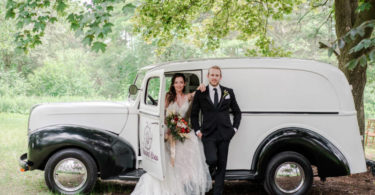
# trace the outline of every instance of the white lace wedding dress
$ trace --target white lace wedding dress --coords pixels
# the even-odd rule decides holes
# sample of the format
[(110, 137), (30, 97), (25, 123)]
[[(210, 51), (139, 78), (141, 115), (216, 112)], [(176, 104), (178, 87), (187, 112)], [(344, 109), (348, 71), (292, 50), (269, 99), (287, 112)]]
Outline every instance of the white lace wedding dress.
[[(170, 148), (168, 142), (166, 142), (165, 160), (166, 164), (166, 178), (162, 181), (146, 173), (141, 177), (131, 195), (203, 195), (212, 188), (212, 180), (208, 168), (208, 166), (205, 162), (205, 158), (202, 144), (193, 131), (191, 131), (188, 138), (183, 142), (176, 141), (175, 150), (175, 162), (173, 167), (170, 161)], [(177, 112), (187, 120), (187, 113), (190, 106), (187, 96), (185, 96), (185, 101), (180, 107), (175, 101), (168, 106), (167, 111), (172, 111)]]

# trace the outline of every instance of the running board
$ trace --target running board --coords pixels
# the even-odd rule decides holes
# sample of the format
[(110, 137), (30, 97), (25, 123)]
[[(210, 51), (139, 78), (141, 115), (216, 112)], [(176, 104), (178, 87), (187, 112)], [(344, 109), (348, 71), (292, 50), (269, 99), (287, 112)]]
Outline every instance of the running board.
[[(256, 175), (255, 173), (248, 170), (228, 170), (226, 171), (225, 180), (252, 180), (256, 179)], [(132, 171), (118, 176), (118, 179), (123, 180), (137, 180), (145, 173), (147, 172), (142, 169), (138, 169), (133, 171)]]
[(248, 170), (227, 170), (225, 175), (225, 179), (228, 180), (252, 180), (256, 179), (257, 174)]
[(137, 180), (145, 173), (147, 172), (142, 169), (136, 169), (136, 170), (129, 172), (125, 174), (122, 174), (118, 176), (118, 179), (123, 180)]

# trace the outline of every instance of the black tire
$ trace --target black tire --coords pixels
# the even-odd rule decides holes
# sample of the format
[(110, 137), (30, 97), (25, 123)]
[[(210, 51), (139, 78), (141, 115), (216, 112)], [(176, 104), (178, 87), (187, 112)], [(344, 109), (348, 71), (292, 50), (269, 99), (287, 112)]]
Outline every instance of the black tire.
[[(51, 191), (63, 194), (72, 194), (83, 193), (85, 194), (90, 192), (93, 188), (96, 182), (98, 173), (96, 164), (92, 157), (87, 153), (81, 150), (77, 149), (65, 149), (60, 151), (59, 151), (51, 156), (48, 161), (45, 168), (45, 181), (48, 187)], [(86, 180), (79, 181), (80, 185), (73, 187), (69, 187), (71, 186), (66, 187), (57, 180), (55, 180), (54, 173), (55, 169), (57, 165), (65, 163), (67, 166), (72, 164), (74, 162), (74, 166), (69, 166), (69, 168), (73, 167), (77, 167), (78, 164), (82, 169), (84, 166), (85, 170), (87, 176), (82, 176)], [(70, 171), (65, 170), (66, 175), (81, 175), (79, 174), (70, 174), (75, 171), (68, 170)], [(63, 171), (61, 175), (65, 175)], [(56, 174), (57, 178), (60, 174)], [(65, 168), (61, 165), (62, 169)]]
[[(312, 186), (313, 178), (313, 174), (312, 170), (311, 165), (308, 159), (302, 155), (298, 153), (290, 151), (285, 151), (287, 152), (282, 152), (273, 157), (269, 163), (267, 167), (263, 184), (264, 184), (264, 187), (268, 194), (288, 194), (299, 195), (306, 194)], [(275, 176), (276, 172), (280, 165), (286, 165), (283, 163), (290, 163), (294, 166), (298, 167), (301, 170), (303, 170), (303, 175), (300, 177), (305, 179), (303, 182), (296, 182), (300, 184), (290, 190), (288, 189), (284, 189), (277, 184), (276, 185)], [(285, 178), (291, 178), (290, 176)]]

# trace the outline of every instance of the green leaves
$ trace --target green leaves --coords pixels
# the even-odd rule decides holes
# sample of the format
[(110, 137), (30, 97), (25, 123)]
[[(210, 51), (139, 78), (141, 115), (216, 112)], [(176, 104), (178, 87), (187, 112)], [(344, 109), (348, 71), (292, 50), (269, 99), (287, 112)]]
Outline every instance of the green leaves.
[(331, 57), (334, 51), (334, 49), (332, 48), (328, 48), (328, 56)]
[(361, 41), (349, 51), (349, 53), (353, 53), (361, 51), (363, 49), (367, 49), (367, 48), (375, 46), (375, 38), (374, 40), (370, 39), (364, 39)]
[(107, 6), (106, 10), (107, 8), (107, 11), (111, 12), (109, 11), (113, 11), (114, 7), (112, 6)]
[[(281, 19), (287, 14), (291, 13), (294, 7), (302, 2), (302, 0), (283, 0), (261, 1), (234, 1), (230, 0), (214, 1), (201, 0), (187, 1), (182, 0), (164, 1), (158, 1), (146, 0), (141, 5), (136, 8), (134, 19), (136, 23), (134, 32), (141, 34), (146, 41), (150, 42), (154, 39), (160, 47), (168, 46), (173, 40), (191, 37), (198, 46), (210, 50), (220, 47), (221, 40), (228, 36), (235, 36), (239, 39), (246, 40), (256, 37), (267, 36), (268, 18)], [(261, 55), (277, 55), (282, 53), (270, 43), (262, 42), (265, 44), (257, 44), (258, 48), (256, 53), (261, 53)], [(123, 7), (123, 12), (128, 12), (133, 9), (133, 5), (129, 4)]]
[[(126, 3), (122, 8), (122, 12), (128, 16), (133, 15), (135, 21), (134, 32), (141, 34), (147, 42), (155, 41), (160, 48), (170, 45), (172, 40), (184, 38), (190, 36), (195, 38), (194, 42), (207, 49), (217, 49), (220, 45), (220, 40), (226, 37), (231, 32), (238, 32), (238, 37), (245, 40), (256, 36), (260, 37), (266, 35), (268, 20), (269, 18), (278, 19), (282, 19), (284, 15), (291, 13), (295, 6), (303, 2), (303, 0), (278, 0), (254, 2), (255, 1), (234, 1), (228, 0), (216, 1), (196, 0), (188, 1), (184, 0), (162, 1), (145, 0), (136, 5), (135, 3)], [(71, 29), (84, 38), (82, 42), (96, 51), (104, 51), (106, 45), (102, 41), (112, 32), (113, 24), (110, 22), (111, 18), (111, 12), (115, 10), (114, 4), (117, 0), (93, 0), (88, 3), (84, 3), (81, 11), (71, 11), (68, 7), (74, 3), (79, 4), (75, 1), (59, 0), (52, 1), (46, 0), (27, 0), (17, 4), (14, 0), (8, 0), (6, 18), (16, 18), (19, 29), (18, 45), (23, 49), (27, 50), (31, 46), (39, 44), (45, 30), (48, 25), (57, 21), (59, 16), (67, 20), (70, 24)], [(284, 55), (280, 48), (274, 48), (272, 43), (264, 41), (258, 45), (259, 51), (263, 55)]]
[[(18, 3), (12, 0), (8, 0), (7, 3), (6, 19), (16, 19), (16, 25), (19, 30), (15, 37), (17, 44), (17, 48), (27, 52), (29, 48), (33, 48), (36, 46), (41, 44), (41, 37), (43, 37), (45, 29), (49, 23), (53, 23), (57, 21), (57, 17), (49, 10), (51, 5), (49, 0), (36, 0), (22, 1)], [(57, 10), (57, 11), (62, 13), (67, 7), (63, 0), (57, 0), (54, 6)]]
[(132, 14), (134, 11), (136, 7), (137, 6), (135, 6), (131, 3), (127, 3), (129, 4), (124, 5), (122, 9), (123, 13), (126, 14)]
[(362, 67), (366, 66), (367, 62), (367, 58), (366, 55), (362, 55), (359, 59), (360, 64)]
[(359, 2), (359, 5), (356, 10), (357, 13), (365, 11), (370, 10), (371, 6), (372, 6), (371, 3), (367, 2)]
[(373, 49), (369, 52), (364, 54), (359, 57), (352, 60), (348, 62), (345, 66), (346, 67), (351, 70), (353, 70), (359, 63), (362, 67), (366, 66), (368, 61), (370, 61), (375, 62), (375, 49)]
[(338, 42), (339, 49), (343, 49), (346, 43), (345, 42), (343, 39), (339, 39)]
[(56, 0), (56, 10), (58, 14), (63, 15), (66, 8), (68, 7), (67, 4), (65, 4), (63, 0)]
[[(341, 50), (347, 45), (352, 42), (356, 41), (357, 43), (351, 48), (347, 54), (355, 55), (356, 56), (360, 56), (348, 62), (345, 66), (346, 67), (351, 70), (355, 68), (359, 64), (362, 66), (366, 66), (368, 60), (374, 62), (375, 62), (374, 58), (375, 54), (374, 50), (375, 46), (375, 37), (367, 36), (370, 38), (363, 38), (366, 34), (366, 30), (372, 30), (375, 26), (375, 20), (367, 20), (357, 27), (352, 29), (344, 36), (338, 39), (332, 46), (329, 50), (329, 57), (332, 53), (332, 51), (336, 48), (337, 44)], [(365, 9), (364, 7), (360, 9)]]
[(68, 15), (67, 20), (70, 22), (71, 26), (70, 24), (71, 29), (75, 31), (79, 29), (80, 28), (80, 24), (83, 17), (82, 15), (78, 15), (74, 13), (72, 13)]
[[(368, 60), (373, 61), (374, 63), (374, 58), (375, 38), (373, 37), (369, 37), (371, 38), (366, 38), (360, 41), (360, 42), (350, 49), (349, 54), (359, 53), (363, 53), (362, 54), (359, 58), (355, 59), (357, 63), (353, 63), (347, 66), (351, 69), (353, 69), (358, 63), (358, 61), (361, 66), (366, 66)], [(358, 37), (363, 37), (365, 34), (365, 30), (368, 28), (374, 28), (375, 24), (375, 20), (370, 20), (365, 22), (356, 28), (353, 29), (349, 32), (350, 34), (351, 41), (353, 41)]]
[(6, 15), (5, 18), (8, 19), (16, 17), (15, 16), (15, 14), (14, 9), (9, 9), (6, 11)]
[(372, 51), (368, 53), (370, 54), (368, 55), (370, 60), (374, 62), (375, 62), (375, 49), (372, 49)]
[(349, 38), (352, 40), (354, 40), (358, 37), (362, 37), (366, 34), (365, 33), (366, 28), (374, 28), (375, 26), (375, 20), (369, 20), (365, 22), (364, 22), (360, 25), (357, 27), (353, 28), (343, 37), (341, 38), (347, 41), (349, 41), (348, 37)]
[[(66, 0), (57, 0), (51, 4), (50, 0), (30, 0), (18, 3), (13, 0), (7, 0), (7, 7), (6, 18), (8, 19), (15, 18), (19, 31), (16, 36), (16, 40), (18, 47), (26, 52), (30, 48), (32, 48), (42, 43), (41, 39), (48, 24), (52, 24), (59, 20), (57, 16), (64, 17), (70, 24), (71, 29), (77, 32), (78, 35), (83, 35), (83, 43), (91, 47), (96, 51), (104, 51), (106, 46), (102, 41), (112, 30), (113, 24), (109, 22), (114, 6), (110, 4), (116, 2), (113, 0), (95, 0), (90, 4), (86, 2), (80, 12), (71, 12), (66, 16), (69, 5), (74, 3), (79, 4), (76, 2), (70, 2)], [(94, 41), (96, 45), (92, 45)]]
[(5, 18), (8, 19), (13, 18), (15, 17), (15, 13), (14, 10), (16, 7), (16, 3), (12, 0), (7, 0), (6, 9), (7, 9), (6, 12)]
[(111, 32), (112, 32), (112, 28), (113, 24), (111, 23), (105, 23), (103, 26), (102, 30), (102, 34), (105, 35), (106, 35)]
[(106, 44), (105, 44), (101, 42), (94, 42), (92, 48), (93, 51), (97, 52), (101, 51), (104, 52), (106, 47)]
[(94, 38), (94, 35), (90, 34), (88, 35), (86, 35), (83, 40), (82, 43), (83, 41), (84, 45), (86, 45), (90, 46)]
[(16, 6), (16, 2), (13, 0), (7, 0), (6, 7), (6, 9), (14, 8)]

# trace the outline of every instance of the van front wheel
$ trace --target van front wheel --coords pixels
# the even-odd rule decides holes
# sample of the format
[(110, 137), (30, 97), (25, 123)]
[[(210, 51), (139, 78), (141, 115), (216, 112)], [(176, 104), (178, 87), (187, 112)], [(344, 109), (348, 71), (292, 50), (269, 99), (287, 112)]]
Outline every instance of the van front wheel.
[(75, 149), (64, 149), (54, 154), (48, 161), (45, 168), (45, 179), (46, 183), (50, 190), (57, 193), (66, 194), (89, 193), (95, 185), (97, 178), (97, 167), (95, 162), (91, 156), (87, 153), (81, 150)]
[(313, 174), (312, 170), (311, 165), (308, 159), (302, 155), (298, 153), (290, 151), (285, 151), (287, 152), (282, 152), (273, 157), (269, 163), (266, 170), (264, 182), (264, 187), (266, 191), (270, 194), (291, 194), (295, 195), (300, 194), (306, 194), (311, 187), (313, 179)]

